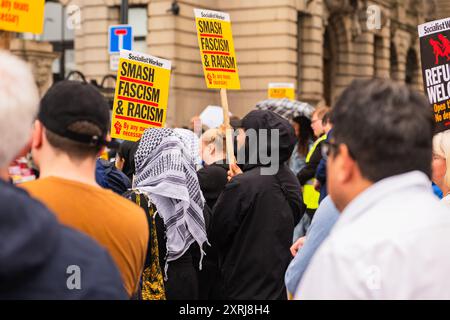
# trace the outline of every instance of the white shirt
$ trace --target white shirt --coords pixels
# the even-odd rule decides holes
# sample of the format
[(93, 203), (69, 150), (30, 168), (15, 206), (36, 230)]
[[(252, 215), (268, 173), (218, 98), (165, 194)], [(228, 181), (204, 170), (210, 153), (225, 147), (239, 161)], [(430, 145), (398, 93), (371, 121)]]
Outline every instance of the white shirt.
[(448, 207), (450, 207), (450, 194), (447, 194), (446, 196), (441, 199), (441, 202), (447, 206)]
[(423, 173), (417, 171), (384, 179), (363, 192), (347, 206), (328, 237), (314, 256), (298, 288), (296, 295), (296, 299), (450, 299), (450, 210), (446, 207), (432, 194), (431, 183)]

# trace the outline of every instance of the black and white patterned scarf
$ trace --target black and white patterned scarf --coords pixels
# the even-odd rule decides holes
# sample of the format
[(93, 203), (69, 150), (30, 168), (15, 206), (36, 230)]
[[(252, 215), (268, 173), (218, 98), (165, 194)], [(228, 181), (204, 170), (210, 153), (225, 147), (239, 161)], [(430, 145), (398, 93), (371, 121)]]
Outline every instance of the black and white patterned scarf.
[[(171, 129), (156, 129), (152, 128), (145, 131), (140, 141), (135, 157), (136, 174), (133, 187), (147, 194), (165, 223), (167, 242), (167, 251), (165, 273), (167, 277), (168, 262), (176, 260), (186, 252), (194, 241), (198, 242), (201, 252), (201, 259), (204, 254), (202, 247), (203, 243), (208, 243), (203, 213), (204, 199), (199, 184), (193, 161), (190, 152), (179, 135)], [(199, 263), (201, 268), (202, 258)]]

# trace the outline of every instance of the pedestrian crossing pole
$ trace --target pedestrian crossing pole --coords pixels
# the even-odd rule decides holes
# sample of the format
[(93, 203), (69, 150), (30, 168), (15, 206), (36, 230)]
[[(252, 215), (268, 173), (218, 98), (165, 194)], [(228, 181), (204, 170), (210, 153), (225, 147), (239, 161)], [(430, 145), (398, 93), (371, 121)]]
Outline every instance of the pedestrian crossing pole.
[(123, 0), (121, 1), (120, 16), (120, 23), (123, 24), (128, 24), (128, 11), (129, 5), (128, 0)]

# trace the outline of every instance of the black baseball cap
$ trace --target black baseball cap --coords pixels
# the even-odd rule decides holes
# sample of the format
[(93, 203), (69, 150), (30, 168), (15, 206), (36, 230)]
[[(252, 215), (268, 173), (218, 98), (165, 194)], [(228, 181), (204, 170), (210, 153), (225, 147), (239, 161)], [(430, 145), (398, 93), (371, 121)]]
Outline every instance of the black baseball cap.
[[(82, 143), (99, 146), (102, 145), (109, 146), (109, 142), (106, 139), (108, 132), (110, 121), (110, 112), (107, 102), (100, 92), (91, 84), (75, 81), (64, 80), (57, 83), (50, 88), (41, 100), (38, 118), (47, 129), (60, 136)], [(87, 121), (97, 126), (101, 131), (101, 136), (78, 133), (68, 130), (69, 126), (78, 121)]]

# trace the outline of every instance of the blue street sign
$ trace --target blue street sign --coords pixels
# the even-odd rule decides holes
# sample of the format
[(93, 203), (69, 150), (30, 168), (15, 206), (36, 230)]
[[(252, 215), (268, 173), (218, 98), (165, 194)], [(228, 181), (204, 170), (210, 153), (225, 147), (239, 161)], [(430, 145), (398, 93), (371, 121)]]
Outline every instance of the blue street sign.
[(111, 54), (115, 53), (119, 53), (121, 49), (132, 50), (133, 39), (132, 28), (130, 25), (117, 25), (109, 27), (109, 53)]

